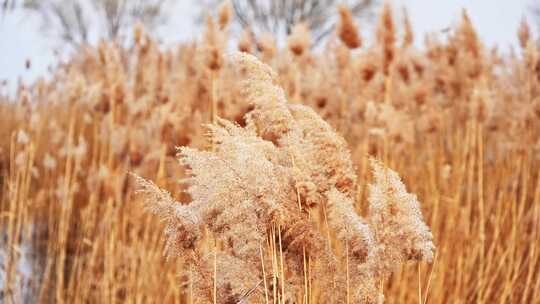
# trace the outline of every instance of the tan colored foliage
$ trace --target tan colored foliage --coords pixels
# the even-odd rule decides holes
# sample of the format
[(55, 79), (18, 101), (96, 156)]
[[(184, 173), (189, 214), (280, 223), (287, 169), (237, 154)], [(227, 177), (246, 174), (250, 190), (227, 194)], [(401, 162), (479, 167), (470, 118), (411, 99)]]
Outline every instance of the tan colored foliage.
[[(278, 48), (273, 37), (243, 39), (241, 47), (262, 59), (233, 64), (224, 56), (229, 37), (223, 18), (210, 21), (202, 40), (164, 50), (139, 26), (132, 49), (109, 43), (79, 49), (70, 61), (54, 69), (51, 78), (19, 89), (15, 101), (3, 96), (0, 107), (0, 213), (0, 280), (4, 280), (0, 301), (22, 302), (23, 293), (32, 290), (30, 302), (168, 302), (191, 303), (199, 296), (210, 302), (274, 300), (284, 296), (298, 303), (351, 302), (383, 293), (387, 303), (487, 303), (496, 302), (529, 303), (540, 297), (539, 261), (540, 183), (540, 59), (537, 38), (522, 26), (520, 52), (503, 56), (485, 47), (465, 13), (460, 25), (448, 33), (448, 39), (428, 38), (425, 48), (418, 49), (408, 42), (397, 45), (401, 34), (387, 6), (377, 29), (377, 42), (352, 50), (333, 38), (322, 53), (307, 49), (298, 57), (288, 48)], [(154, 182), (143, 182), (143, 191), (152, 194), (150, 211), (164, 216), (164, 223), (145, 211), (132, 173)], [(428, 226), (437, 247), (432, 263), (406, 263), (396, 269), (405, 259), (431, 259)], [(185, 166), (178, 166), (176, 156), (178, 146)], [(162, 250), (181, 258), (164, 260)], [(422, 202), (423, 226), (419, 220), (418, 200)], [(370, 164), (370, 157), (381, 160)]]

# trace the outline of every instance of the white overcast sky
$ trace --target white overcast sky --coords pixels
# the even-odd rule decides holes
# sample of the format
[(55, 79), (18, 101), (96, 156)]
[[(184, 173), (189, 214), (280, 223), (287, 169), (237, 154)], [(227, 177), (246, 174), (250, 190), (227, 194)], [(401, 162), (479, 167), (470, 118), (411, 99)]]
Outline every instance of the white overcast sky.
[[(396, 12), (400, 11), (403, 6), (408, 9), (413, 27), (418, 41), (423, 34), (438, 31), (454, 25), (458, 22), (463, 8), (467, 9), (468, 13), (480, 36), (487, 46), (497, 46), (503, 51), (507, 51), (512, 46), (517, 46), (516, 32), (523, 16), (529, 17), (529, 9), (535, 0), (390, 0)], [(58, 41), (51, 37), (46, 37), (39, 29), (40, 23), (35, 16), (27, 13), (14, 12), (0, 18), (0, 80), (7, 80), (13, 88), (18, 79), (28, 82), (35, 80), (38, 76), (46, 76), (48, 67), (55, 64), (54, 49), (59, 46)], [(193, 4), (195, 0), (181, 0), (174, 12), (176, 12), (167, 28), (162, 30), (162, 35), (167, 43), (190, 40), (197, 36), (198, 28), (193, 24), (197, 11)], [(29, 70), (24, 69), (26, 59), (31, 59), (32, 65)]]

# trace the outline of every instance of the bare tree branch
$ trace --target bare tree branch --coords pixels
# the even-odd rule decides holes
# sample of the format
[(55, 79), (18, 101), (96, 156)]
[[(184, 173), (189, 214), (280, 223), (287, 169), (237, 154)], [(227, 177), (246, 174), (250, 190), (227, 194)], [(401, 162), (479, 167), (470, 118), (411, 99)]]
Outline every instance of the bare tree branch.
[(148, 30), (154, 29), (164, 15), (164, 8), (167, 0), (52, 0), (27, 0), (24, 4), (25, 8), (37, 12), (45, 22), (44, 30), (58, 36), (63, 41), (75, 47), (82, 44), (86, 44), (104, 37), (121, 43), (125, 38), (126, 34), (137, 21), (145, 25)]
[[(332, 32), (335, 21), (335, 8), (338, 3), (342, 3), (349, 6), (354, 16), (358, 18), (370, 17), (372, 8), (377, 4), (378, 0), (344, 0), (342, 1), (332, 0), (231, 0), (232, 5), (236, 18), (237, 27), (246, 28), (250, 28), (257, 37), (266, 32), (273, 34), (276, 38), (281, 39), (290, 34), (294, 25), (304, 21), (312, 33), (315, 43), (319, 42)], [(210, 9), (214, 7), (222, 1), (220, 0), (207, 0), (203, 2), (203, 8)]]

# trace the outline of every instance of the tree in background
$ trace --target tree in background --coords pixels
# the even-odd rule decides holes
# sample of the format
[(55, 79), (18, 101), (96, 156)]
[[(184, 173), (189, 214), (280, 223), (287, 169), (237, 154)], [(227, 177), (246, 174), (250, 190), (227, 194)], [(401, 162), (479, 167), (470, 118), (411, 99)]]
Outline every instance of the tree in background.
[(14, 2), (9, 0), (3, 0), (1, 4), (1, 6), (2, 12), (7, 11), (14, 8)]
[(150, 31), (154, 29), (160, 24), (164, 22), (165, 16), (164, 12), (167, 0), (26, 0), (24, 4), (25, 8), (36, 12), (43, 18), (45, 31), (60, 37), (62, 41), (66, 42), (75, 47), (82, 44), (90, 43), (93, 37), (107, 39), (122, 42), (135, 23), (140, 22)]
[(13, 0), (0, 0), (0, 13), (1, 17), (2, 17), (7, 13), (14, 10), (17, 6), (15, 1)]
[[(339, 3), (348, 6), (352, 14), (356, 18), (365, 18), (370, 16), (373, 8), (377, 4), (378, 0), (264, 0), (230, 0), (231, 5), (235, 15), (235, 23), (245, 29), (250, 28), (256, 36), (265, 33), (270, 33), (279, 38), (285, 37), (291, 33), (294, 25), (301, 23), (305, 23), (312, 35), (314, 43), (318, 42), (333, 31), (335, 24), (336, 8)], [(203, 0), (203, 9), (210, 10), (223, 1), (219, 0)]]

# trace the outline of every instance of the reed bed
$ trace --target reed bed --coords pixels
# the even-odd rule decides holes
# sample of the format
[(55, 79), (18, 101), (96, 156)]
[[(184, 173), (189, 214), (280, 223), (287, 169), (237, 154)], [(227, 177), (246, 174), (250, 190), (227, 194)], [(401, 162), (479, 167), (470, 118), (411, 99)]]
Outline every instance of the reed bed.
[[(149, 186), (169, 191), (171, 200), (186, 203), (195, 198), (184, 182), (193, 172), (177, 162), (177, 146), (218, 153), (223, 141), (208, 140), (208, 124), (235, 123), (230, 129), (250, 126), (250, 113), (257, 112), (256, 95), (246, 94), (244, 79), (251, 71), (227, 60), (230, 36), (226, 11), (209, 20), (200, 40), (163, 50), (140, 26), (135, 27), (133, 44), (125, 48), (110, 42), (80, 48), (68, 62), (55, 68), (51, 79), (20, 87), (15, 98), (1, 97), (0, 106), (0, 249), (0, 300), (9, 303), (113, 303), (120, 302), (205, 303), (267, 303), (349, 303), (379, 300), (353, 298), (359, 287), (352, 278), (355, 259), (337, 232), (324, 227), (324, 216), (320, 217), (320, 236), (342, 253), (337, 274), (346, 279), (346, 289), (338, 289), (332, 298), (320, 282), (326, 279), (314, 266), (319, 262), (308, 243), (304, 243), (300, 289), (290, 293), (286, 280), (294, 272), (287, 262), (286, 237), (278, 224), (270, 229), (259, 250), (263, 277), (234, 285), (237, 297), (224, 297), (228, 292), (222, 280), (253, 269), (235, 268), (219, 259), (219, 244), (208, 231), (198, 249), (209, 262), (209, 299), (197, 298), (197, 288), (191, 279), (197, 271), (181, 257), (167, 259), (162, 255), (166, 246), (165, 223), (146, 210), (137, 176), (153, 182)], [(346, 192), (355, 215), (369, 218), (370, 192), (377, 179), (371, 168), (373, 158), (398, 173), (408, 191), (417, 195), (425, 224), (430, 228), (436, 248), (431, 262), (408, 262), (377, 278), (374, 287), (390, 303), (535, 303), (540, 297), (539, 233), (540, 211), (540, 46), (524, 22), (518, 31), (521, 49), (504, 56), (484, 46), (465, 12), (459, 25), (444, 37), (428, 36), (424, 47), (416, 48), (409, 22), (398, 23), (388, 5), (384, 7), (371, 45), (362, 39), (346, 8), (339, 8), (340, 21), (322, 51), (312, 51), (306, 26), (298, 25), (281, 49), (269, 35), (254, 37), (247, 28), (238, 41), (238, 49), (256, 56), (277, 73), (273, 81), (293, 109), (306, 106), (322, 117), (334, 134), (329, 139), (342, 138), (356, 180)], [(298, 186), (300, 208), (308, 208), (307, 194)], [(272, 122), (259, 115), (259, 123), (271, 130)], [(279, 142), (273, 133), (262, 133), (268, 142)], [(256, 170), (255, 163), (246, 160), (246, 171)], [(304, 168), (292, 153), (293, 167)], [(246, 239), (257, 227), (245, 227)], [(235, 207), (226, 210), (234, 220)], [(320, 216), (324, 210), (304, 216)]]

